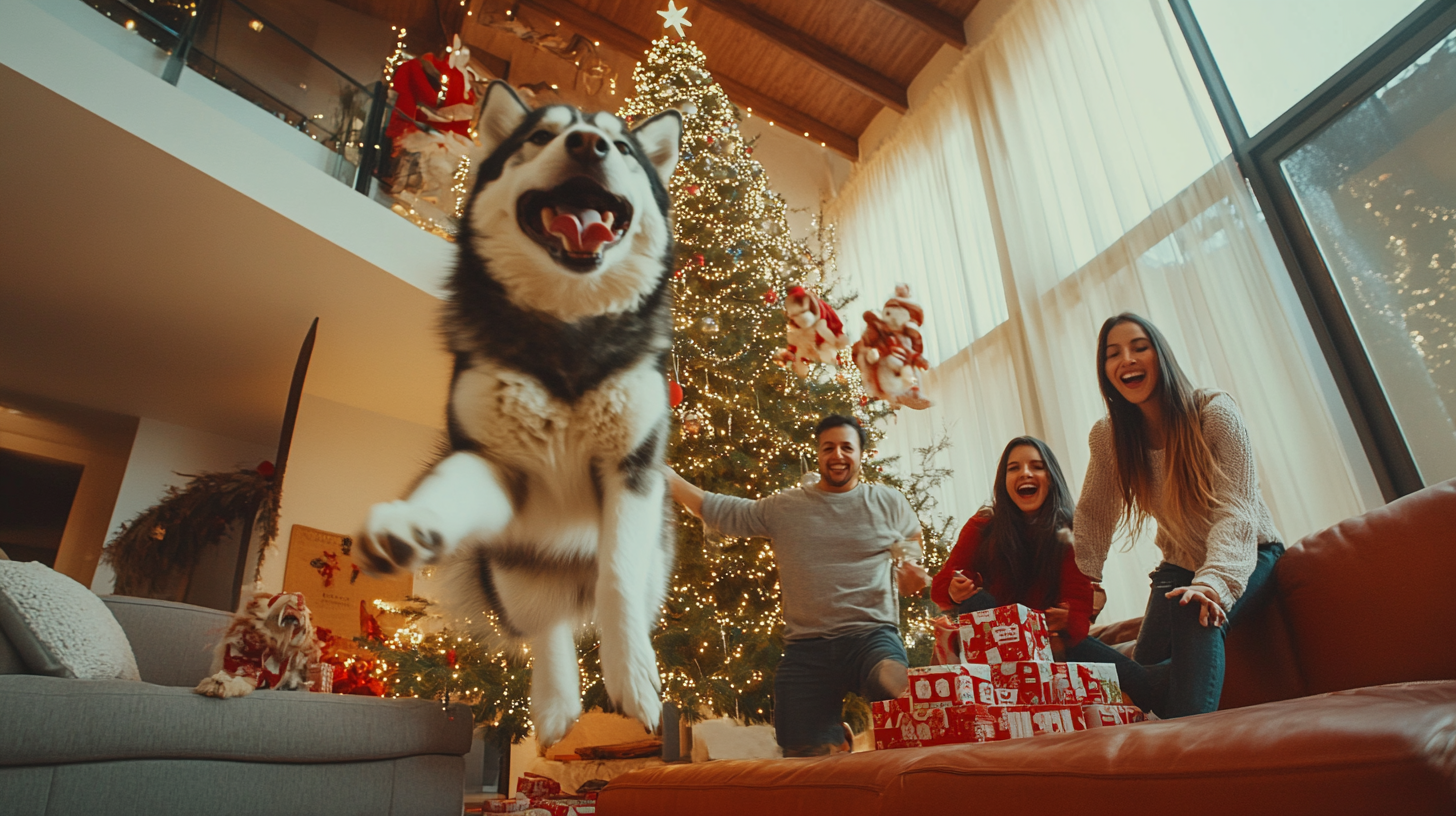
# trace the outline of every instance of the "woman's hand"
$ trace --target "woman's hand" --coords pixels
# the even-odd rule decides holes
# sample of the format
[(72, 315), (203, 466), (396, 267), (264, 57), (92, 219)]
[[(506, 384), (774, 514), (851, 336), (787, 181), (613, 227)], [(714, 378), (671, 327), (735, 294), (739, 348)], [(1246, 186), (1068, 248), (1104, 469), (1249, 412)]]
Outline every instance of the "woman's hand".
[(1200, 604), (1199, 620), (1202, 626), (1222, 626), (1227, 620), (1226, 614), (1212, 589), (1205, 586), (1195, 584), (1188, 586), (1176, 588), (1165, 594), (1169, 598), (1180, 598), (1179, 603), (1183, 606), (1195, 601)]
[(947, 593), (955, 604), (959, 604), (976, 592), (978, 588), (975, 582), (965, 576), (961, 571), (956, 570), (947, 588)]
[(1044, 611), (1047, 625), (1048, 631), (1054, 633), (1064, 633), (1067, 627), (1069, 612), (1069, 604), (1064, 602)]

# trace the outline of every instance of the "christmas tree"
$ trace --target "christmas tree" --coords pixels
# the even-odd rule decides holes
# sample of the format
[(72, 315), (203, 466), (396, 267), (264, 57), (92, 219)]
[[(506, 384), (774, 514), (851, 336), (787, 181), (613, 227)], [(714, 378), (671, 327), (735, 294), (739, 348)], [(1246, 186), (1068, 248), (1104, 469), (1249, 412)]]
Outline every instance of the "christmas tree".
[[(671, 183), (676, 247), (673, 375), (676, 419), (669, 460), (686, 479), (709, 491), (758, 499), (796, 484), (804, 473), (818, 470), (813, 429), (824, 413), (856, 414), (868, 428), (888, 410), (865, 396), (856, 369), (842, 352), (839, 365), (816, 364), (804, 379), (773, 362), (785, 339), (784, 297), (794, 285), (836, 300), (823, 288), (832, 264), (832, 235), (821, 234), (820, 255), (790, 235), (784, 201), (769, 188), (767, 176), (740, 131), (740, 114), (704, 67), (705, 56), (692, 42), (665, 36), (656, 42), (634, 73), (635, 94), (620, 113), (631, 122), (671, 108), (684, 114), (683, 155)], [(678, 704), (690, 719), (706, 711), (752, 722), (771, 720), (773, 675), (783, 649), (777, 573), (768, 541), (707, 539), (700, 521), (681, 511), (678, 521), (678, 567), (656, 639), (666, 698)], [(923, 640), (925, 609), (916, 599), (907, 599), (902, 609), (903, 628), (916, 642)], [(930, 568), (943, 560), (946, 519), (925, 531)], [(867, 455), (864, 468), (867, 480), (886, 480), (885, 463)], [(927, 491), (911, 497), (927, 521), (935, 509)]]
[[(873, 439), (864, 461), (864, 478), (900, 488), (922, 521), (927, 568), (934, 572), (945, 559), (949, 519), (936, 515), (932, 489), (947, 474), (932, 464), (945, 442), (920, 450), (914, 473), (902, 483), (890, 470), (893, 460), (873, 457), (873, 442), (882, 435), (873, 423), (890, 410), (867, 397), (846, 349), (837, 364), (815, 364), (804, 378), (774, 361), (785, 340), (783, 301), (791, 287), (801, 286), (842, 307), (827, 282), (833, 273), (832, 229), (820, 224), (819, 253), (790, 235), (785, 202), (769, 188), (767, 176), (740, 131), (740, 114), (704, 67), (704, 54), (689, 41), (659, 38), (634, 73), (635, 93), (619, 115), (638, 122), (671, 107), (685, 119), (681, 159), (671, 182), (676, 252), (673, 277), (675, 328), (671, 368), (674, 421), (669, 461), (685, 478), (710, 491), (756, 499), (795, 485), (806, 472), (818, 472), (813, 429), (824, 413), (855, 414)], [(782, 654), (782, 624), (776, 568), (768, 541), (707, 538), (700, 521), (681, 510), (676, 519), (677, 565), (655, 638), (665, 700), (676, 704), (689, 721), (708, 715), (736, 717), (748, 722), (771, 722), (774, 672)], [(528, 656), (484, 652), (453, 630), (424, 635), (414, 626), (383, 645), (374, 644), (390, 694), (439, 698), (452, 694), (473, 704), (478, 722), (494, 727), (493, 739), (501, 744), (524, 737)], [(925, 665), (930, 655), (929, 601), (915, 597), (901, 599), (901, 625), (913, 665)], [(595, 634), (587, 631), (579, 644), (584, 706), (612, 709), (601, 681)], [(845, 719), (860, 731), (869, 713), (863, 702), (851, 699)]]

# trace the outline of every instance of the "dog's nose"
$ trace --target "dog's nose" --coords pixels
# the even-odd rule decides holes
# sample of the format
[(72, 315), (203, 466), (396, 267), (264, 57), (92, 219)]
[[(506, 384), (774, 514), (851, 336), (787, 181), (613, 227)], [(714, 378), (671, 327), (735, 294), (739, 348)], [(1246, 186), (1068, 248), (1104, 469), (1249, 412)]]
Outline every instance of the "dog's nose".
[(598, 134), (588, 131), (579, 130), (569, 133), (566, 140), (566, 148), (570, 155), (578, 161), (587, 164), (600, 162), (609, 152), (610, 146), (606, 138)]

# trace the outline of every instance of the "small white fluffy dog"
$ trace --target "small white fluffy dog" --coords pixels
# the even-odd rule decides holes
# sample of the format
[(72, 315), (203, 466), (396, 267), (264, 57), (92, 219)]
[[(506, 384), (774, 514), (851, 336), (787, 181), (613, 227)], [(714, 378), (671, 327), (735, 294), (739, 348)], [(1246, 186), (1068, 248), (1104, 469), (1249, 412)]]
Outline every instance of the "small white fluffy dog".
[(259, 590), (237, 611), (215, 654), (212, 675), (200, 682), (194, 690), (198, 694), (222, 698), (246, 696), (256, 689), (298, 690), (306, 687), (308, 667), (320, 659), (320, 648), (309, 611), (301, 593), (270, 594)]

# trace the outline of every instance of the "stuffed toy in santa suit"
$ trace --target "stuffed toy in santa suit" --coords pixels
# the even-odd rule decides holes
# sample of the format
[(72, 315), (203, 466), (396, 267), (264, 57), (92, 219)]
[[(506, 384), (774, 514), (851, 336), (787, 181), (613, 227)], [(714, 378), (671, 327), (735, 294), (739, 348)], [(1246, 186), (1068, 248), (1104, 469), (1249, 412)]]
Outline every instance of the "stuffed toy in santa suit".
[(420, 130), (410, 119), (427, 123), (434, 129), (466, 137), (472, 121), (476, 97), (463, 71), (469, 62), (470, 53), (456, 34), (449, 55), (444, 60), (430, 53), (404, 62), (396, 68), (391, 85), (398, 95), (395, 107), (400, 115), (393, 115), (386, 133), (392, 139)]
[(921, 394), (916, 370), (930, 368), (923, 356), (923, 343), (919, 328), (923, 323), (925, 313), (919, 303), (910, 298), (908, 285), (900, 284), (879, 314), (869, 310), (864, 313), (866, 328), (863, 337), (854, 344), (852, 354), (862, 373), (866, 391), (873, 397), (887, 401), (894, 409), (902, 405), (914, 409), (924, 409), (934, 404)]
[(775, 352), (775, 359), (782, 365), (792, 364), (796, 375), (806, 377), (809, 364), (818, 362), (836, 364), (838, 352), (850, 345), (844, 331), (842, 321), (834, 310), (820, 298), (808, 292), (801, 286), (794, 286), (788, 290), (784, 303), (786, 321), (786, 347)]

